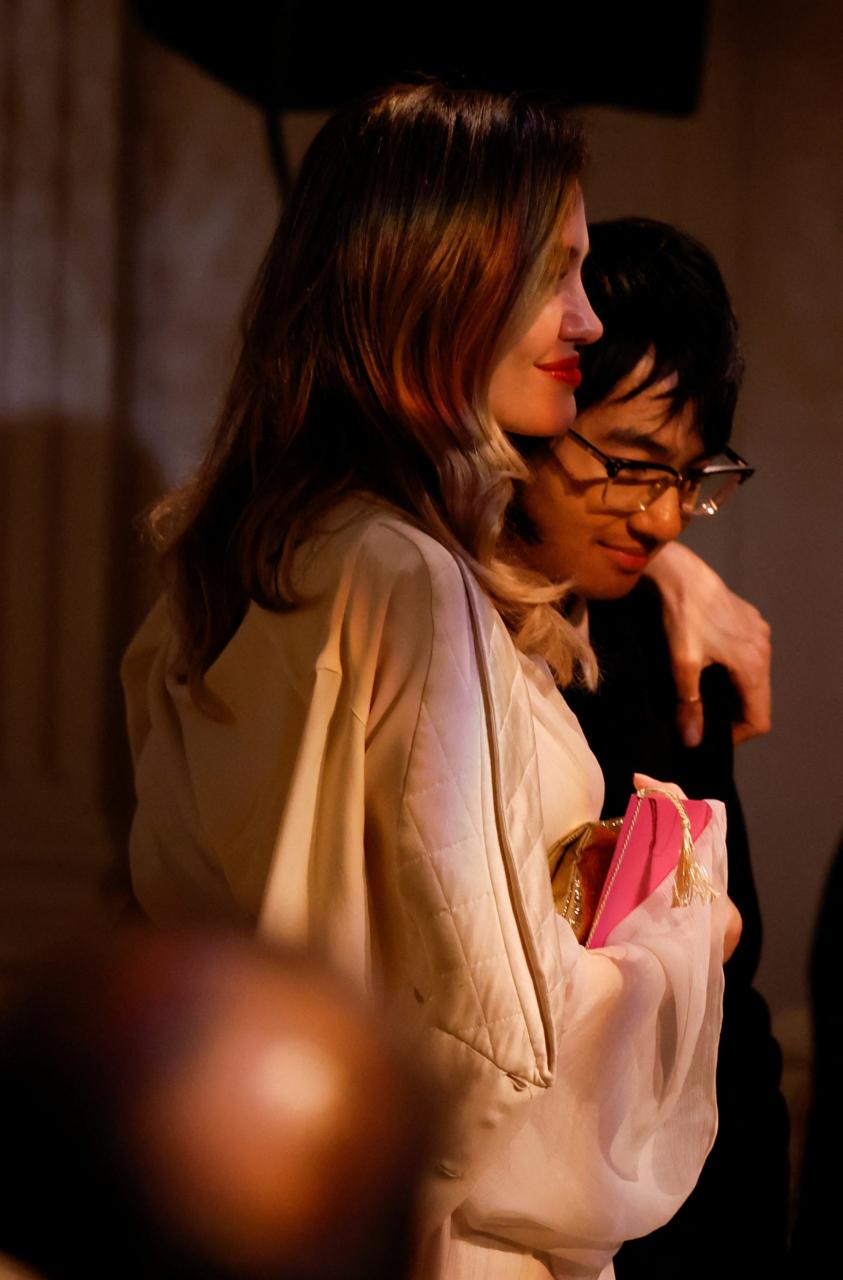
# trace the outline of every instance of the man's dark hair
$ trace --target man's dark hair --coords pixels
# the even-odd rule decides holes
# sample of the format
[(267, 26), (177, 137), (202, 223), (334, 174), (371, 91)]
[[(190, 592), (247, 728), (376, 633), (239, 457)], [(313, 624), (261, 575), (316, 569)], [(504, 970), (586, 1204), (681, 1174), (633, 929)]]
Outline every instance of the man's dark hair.
[(715, 453), (728, 441), (743, 370), (736, 320), (728, 292), (713, 256), (699, 241), (669, 224), (645, 218), (623, 218), (589, 224), (591, 250), (582, 272), (589, 299), (604, 326), (604, 338), (580, 351), (583, 382), (576, 396), (579, 412), (607, 399), (649, 350), (653, 352), (654, 364), (648, 375), (622, 398), (627, 400), (675, 372), (677, 387), (668, 397), (671, 413), (678, 413), (691, 403), (707, 453)]

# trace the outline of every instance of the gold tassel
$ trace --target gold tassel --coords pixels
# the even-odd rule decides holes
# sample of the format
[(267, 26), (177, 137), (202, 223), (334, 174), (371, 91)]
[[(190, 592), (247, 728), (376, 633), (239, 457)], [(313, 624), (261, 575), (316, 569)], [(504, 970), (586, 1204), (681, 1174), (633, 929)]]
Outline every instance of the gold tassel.
[(695, 847), (691, 829), (691, 824), (684, 806), (679, 798), (670, 791), (660, 788), (639, 788), (637, 794), (641, 799), (649, 795), (664, 795), (671, 801), (677, 810), (682, 826), (682, 841), (675, 875), (672, 906), (676, 907), (688, 906), (696, 896), (704, 903), (710, 903), (721, 894), (712, 884), (708, 871), (696, 858)]

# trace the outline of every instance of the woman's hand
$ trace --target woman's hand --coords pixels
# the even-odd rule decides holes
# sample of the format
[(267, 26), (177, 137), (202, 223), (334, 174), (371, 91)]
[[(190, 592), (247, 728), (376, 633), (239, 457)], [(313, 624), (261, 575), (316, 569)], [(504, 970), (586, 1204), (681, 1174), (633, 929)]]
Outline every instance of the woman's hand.
[(701, 671), (707, 666), (718, 662), (728, 670), (741, 701), (742, 719), (732, 726), (735, 744), (769, 731), (771, 724), (771, 696), (770, 673), (771, 656), (770, 627), (756, 608), (729, 590), (723, 580), (700, 558), (683, 545), (673, 542), (664, 547), (648, 566), (647, 574), (656, 582), (662, 597), (663, 619), (671, 655), (671, 663), (679, 700), (677, 719), (684, 744), (696, 747), (703, 737), (703, 710), (699, 692)]
[(688, 798), (682, 789), (678, 784), (655, 779), (642, 773), (633, 773), (633, 784), (636, 790), (644, 788), (653, 788), (670, 793), (679, 799), (686, 799)]
[(723, 959), (724, 963), (729, 959), (737, 947), (742, 931), (742, 918), (735, 904), (730, 898), (726, 897), (725, 904), (727, 913), (723, 949)]

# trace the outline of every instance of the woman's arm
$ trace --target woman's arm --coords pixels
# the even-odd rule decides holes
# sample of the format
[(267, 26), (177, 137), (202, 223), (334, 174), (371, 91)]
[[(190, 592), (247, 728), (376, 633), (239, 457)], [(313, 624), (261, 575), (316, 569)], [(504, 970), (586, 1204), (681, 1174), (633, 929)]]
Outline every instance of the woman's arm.
[[(477, 600), (480, 628), (473, 635), (470, 601), (452, 559), (443, 552), (425, 566), (431, 641), (421, 698), (409, 728), (401, 698), (387, 697), (369, 753), (369, 829), (381, 831), (378, 858), (392, 873), (413, 1004), (439, 1078), (449, 1086), (456, 1131), (429, 1192), (427, 1223), (434, 1224), (456, 1208), (475, 1231), (521, 1246), (574, 1258), (582, 1231), (593, 1232), (591, 1251), (606, 1262), (623, 1237), (651, 1229), (671, 1215), (691, 1189), (715, 1133), (714, 1076), (727, 916), (722, 815), (718, 814), (702, 851), (722, 896), (715, 904), (671, 910), (669, 893), (657, 893), (624, 923), (625, 935), (606, 950), (586, 953), (552, 911), (543, 838), (531, 710), (517, 656), (496, 615)], [(384, 627), (380, 644), (395, 682), (409, 638), (423, 628), (407, 597)], [(399, 758), (404, 779), (395, 823), (386, 820), (380, 769), (370, 770), (379, 751), (387, 761)], [(489, 679), (486, 701), (480, 692), (483, 674)]]
[(604, 948), (588, 951), (577, 945), (564, 922), (559, 921), (559, 940), (569, 972), (556, 1082), (533, 1102), (525, 1124), (513, 1138), (504, 1157), (490, 1166), (462, 1207), (460, 1221), (473, 1239), (506, 1240), (512, 1245), (553, 1255), (557, 1274), (599, 1276), (622, 1240), (650, 1232), (670, 1218), (693, 1188), (716, 1133), (715, 1074), (723, 984), (722, 953), (726, 918), (724, 820), (722, 806), (714, 801), (712, 821), (697, 843), (697, 853), (722, 895), (713, 903), (672, 909), (669, 878), (616, 928)]
[[(335, 680), (330, 706), (313, 723), (319, 768), (296, 770), (298, 818), (275, 844), (270, 888), (264, 902), (263, 927), (286, 934), (295, 898), (309, 935), (329, 941), (331, 953), (362, 973), (370, 956), (370, 980), (410, 1032), (450, 1100), (453, 1125), (440, 1144), (425, 1194), (424, 1223), (432, 1229), (468, 1200), (487, 1173), (503, 1171), (500, 1202), (487, 1201), (490, 1229), (521, 1246), (521, 1229), (507, 1217), (522, 1191), (546, 1207), (528, 1211), (523, 1233), (531, 1247), (571, 1248), (586, 1210), (571, 1210), (570, 1195), (594, 1179), (613, 1194), (632, 1177), (625, 1213), (595, 1213), (596, 1249), (608, 1256), (633, 1223), (645, 1230), (685, 1194), (710, 1140), (722, 932), (718, 908), (673, 912), (644, 904), (629, 942), (617, 949), (586, 954), (552, 912), (530, 700), (518, 657), (498, 617), (444, 549), (395, 520), (367, 534), (344, 589), (334, 593), (336, 625), (321, 650), (319, 671)], [(653, 1208), (650, 1183), (634, 1177), (635, 1161), (657, 1158), (661, 1175), (677, 1183)], [(527, 1185), (513, 1189), (505, 1171), (520, 1152), (533, 1173)], [(618, 1184), (612, 1150), (594, 1146), (615, 1130), (623, 1147), (624, 1172)], [(670, 1163), (676, 1145), (682, 1146), (681, 1170)], [(545, 1204), (551, 1186), (566, 1193)]]
[[(403, 541), (407, 573), (394, 592), (378, 639), (380, 671), (370, 713), (366, 766), (366, 812), (368, 873), (387, 981), (402, 1020), (418, 1027), (421, 1047), (449, 1100), (452, 1126), (426, 1191), (425, 1223), (432, 1227), (446, 1219), (521, 1122), (532, 1098), (552, 1082), (555, 1059), (556, 1006), (562, 980), (546, 863), (530, 709), (517, 656), (500, 620), (482, 596), (477, 602), (485, 615), (479, 633), (472, 623), (471, 590), (452, 555), (409, 529), (391, 527), (385, 534)], [(510, 794), (502, 798), (494, 781), (501, 754), (505, 756)], [(488, 699), (482, 693), (481, 666), (495, 668)]]

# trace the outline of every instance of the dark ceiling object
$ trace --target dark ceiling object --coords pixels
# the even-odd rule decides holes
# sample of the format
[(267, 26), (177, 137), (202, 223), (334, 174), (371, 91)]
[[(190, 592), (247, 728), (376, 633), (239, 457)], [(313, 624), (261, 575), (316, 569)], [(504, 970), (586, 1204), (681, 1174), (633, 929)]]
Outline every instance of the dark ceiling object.
[(525, 5), (517, 0), (505, 0), (499, 11), (507, 20), (494, 19), (490, 5), (422, 0), (417, 5), (381, 0), (355, 4), (336, 4), (320, 0), (250, 0), (202, 5), (162, 0), (136, 0), (136, 9), (148, 32), (268, 111), (332, 108), (367, 90), (408, 75), (426, 73), (490, 87), (519, 88), (552, 93), (570, 105), (606, 104), (670, 114), (689, 114), (698, 104), (707, 22), (707, 0), (616, 5), (594, 0), (578, 0), (577, 4)]

